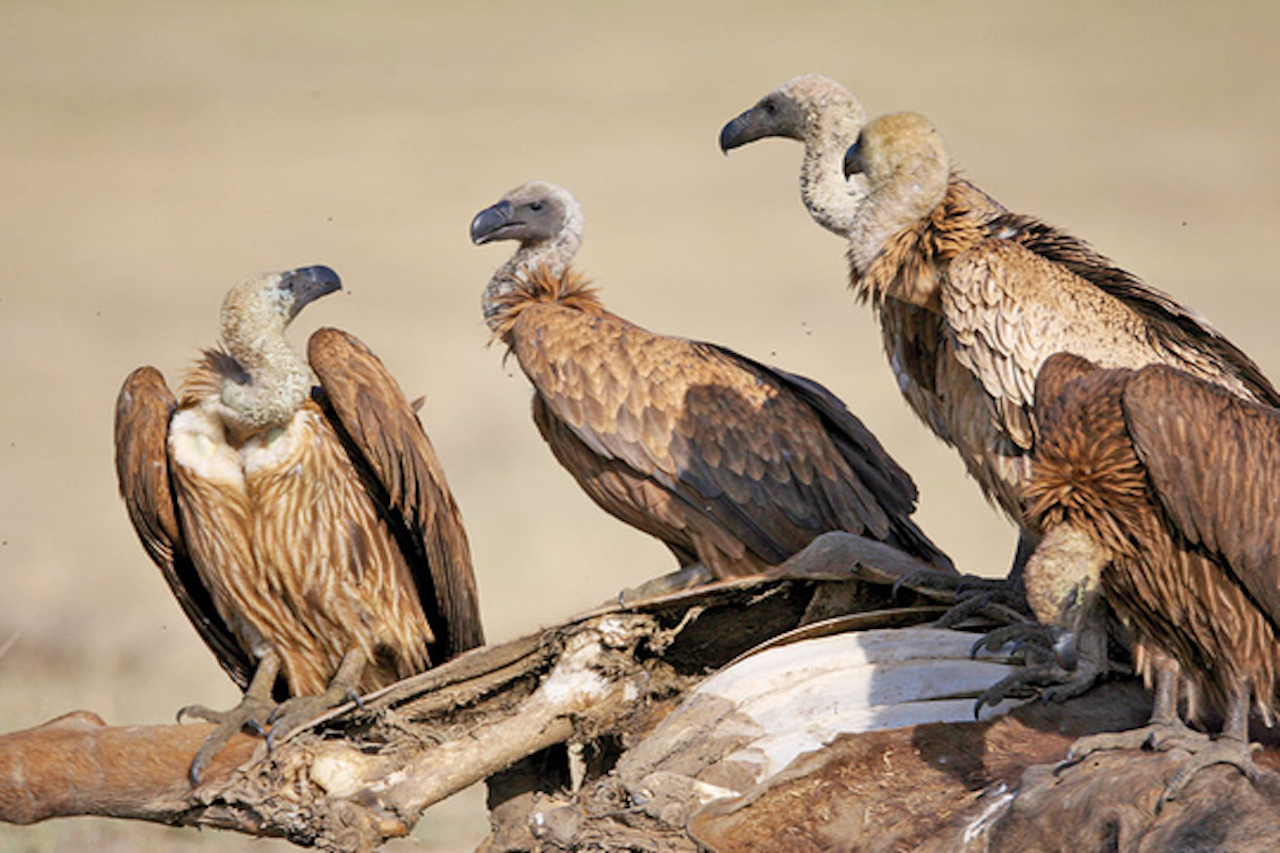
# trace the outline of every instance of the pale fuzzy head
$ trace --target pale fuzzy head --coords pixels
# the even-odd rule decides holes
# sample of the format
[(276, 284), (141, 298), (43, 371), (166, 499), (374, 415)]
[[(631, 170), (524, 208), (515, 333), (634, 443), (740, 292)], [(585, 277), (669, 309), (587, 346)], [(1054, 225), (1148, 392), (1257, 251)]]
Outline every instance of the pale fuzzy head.
[(549, 242), (571, 240), (575, 249), (582, 239), (584, 220), (582, 209), (575, 197), (567, 190), (553, 183), (542, 181), (530, 181), (504, 194), (497, 203), (479, 212), (472, 220), (470, 231), (472, 242), (478, 245), (500, 240), (516, 240), (526, 247)]
[(314, 266), (283, 272), (267, 273), (249, 278), (234, 287), (225, 298), (222, 309), (222, 341), (236, 369), (224, 369), (219, 412), (234, 433), (241, 434), (281, 424), (294, 414), (307, 398), (311, 383), (310, 371), (305, 361), (289, 347), (284, 335), (287, 326), (307, 304), (342, 287), (338, 275), (328, 267)]
[(1055, 648), (1064, 666), (1073, 667), (1076, 641), (1085, 622), (1096, 608), (1102, 595), (1102, 575), (1113, 557), (1100, 543), (1083, 531), (1069, 524), (1061, 524), (1048, 532), (1028, 560), (1023, 574), (1028, 605), (1040, 623), (1056, 629)]
[(871, 193), (882, 187), (913, 185), (916, 190), (929, 196), (925, 203), (931, 208), (942, 201), (950, 175), (950, 158), (942, 137), (928, 120), (916, 113), (902, 112), (882, 116), (867, 124), (844, 155), (845, 175), (865, 174)]
[(530, 181), (506, 193), (498, 202), (475, 215), (470, 226), (471, 240), (477, 245), (502, 240), (514, 240), (520, 243), (519, 249), (492, 276), (481, 298), (484, 315), (491, 328), (497, 328), (503, 295), (514, 291), (520, 282), (528, 282), (535, 269), (554, 279), (566, 273), (581, 244), (585, 222), (582, 209), (575, 197), (566, 189), (550, 182)]
[(847, 145), (854, 139), (865, 122), (865, 112), (856, 98), (844, 87), (832, 79), (819, 74), (807, 74), (792, 79), (763, 97), (758, 102), (725, 125), (720, 134), (720, 147), (725, 152), (762, 138), (773, 137), (789, 138), (809, 143), (823, 133), (843, 137), (840, 141)]
[(256, 342), (282, 338), (285, 328), (307, 304), (342, 287), (337, 273), (325, 266), (314, 266), (289, 271), (264, 273), (247, 278), (231, 289), (224, 300), (221, 311), (222, 337), (232, 355), (240, 359), (236, 349), (248, 350), (246, 357), (252, 362), (251, 351), (257, 349)]

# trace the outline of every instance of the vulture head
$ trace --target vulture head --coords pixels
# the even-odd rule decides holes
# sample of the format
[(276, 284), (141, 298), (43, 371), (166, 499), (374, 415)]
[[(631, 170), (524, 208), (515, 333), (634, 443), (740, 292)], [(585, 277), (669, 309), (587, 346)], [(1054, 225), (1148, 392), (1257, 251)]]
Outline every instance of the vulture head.
[(843, 170), (846, 177), (860, 175), (865, 181), (866, 193), (851, 215), (848, 229), (850, 262), (858, 273), (864, 273), (892, 236), (928, 217), (946, 196), (950, 178), (950, 159), (942, 138), (926, 119), (914, 113), (896, 113), (879, 117), (868, 124), (843, 154)]
[(473, 244), (480, 245), (499, 240), (515, 240), (528, 247), (550, 242), (571, 232), (575, 233), (577, 240), (581, 239), (583, 217), (580, 205), (569, 191), (555, 184), (542, 181), (530, 181), (506, 193), (498, 202), (476, 214), (471, 223), (470, 232)]
[(224, 355), (214, 354), (214, 362), (223, 378), (221, 398), (223, 419), (238, 433), (251, 432), (283, 423), (299, 409), (310, 393), (311, 377), (307, 364), (288, 344), (284, 335), (285, 329), (306, 304), (342, 288), (337, 272), (325, 266), (312, 266), (284, 272), (266, 273), (246, 279), (232, 289), (224, 300), (221, 314)]
[(763, 97), (756, 104), (727, 123), (721, 131), (719, 141), (721, 150), (725, 152), (762, 138), (773, 137), (791, 138), (809, 144), (824, 133), (843, 133), (845, 145), (855, 136), (865, 121), (865, 113), (860, 103), (840, 84), (820, 74), (808, 74), (794, 78)]
[(482, 301), (485, 319), (496, 330), (505, 296), (518, 288), (521, 282), (528, 282), (533, 271), (538, 270), (555, 280), (566, 272), (581, 243), (584, 229), (584, 214), (575, 197), (566, 189), (550, 182), (530, 181), (508, 192), (496, 203), (475, 214), (470, 227), (471, 240), (477, 245), (502, 240), (518, 241), (520, 246), (510, 259), (495, 272), (484, 292)]
[(872, 190), (890, 183), (916, 182), (938, 194), (934, 205), (942, 200), (950, 170), (950, 157), (941, 136), (927, 119), (915, 113), (903, 112), (881, 116), (867, 125), (844, 154), (844, 171), (847, 178), (855, 174), (865, 175)]
[(817, 224), (838, 236), (847, 237), (865, 190), (862, 179), (848, 180), (842, 173), (842, 156), (866, 122), (866, 115), (861, 105), (848, 90), (832, 79), (817, 74), (809, 74), (792, 79), (764, 97), (753, 106), (726, 124), (720, 134), (720, 146), (723, 152), (769, 136), (799, 140), (805, 146), (800, 177), (801, 198), (808, 212)]
[(1110, 556), (1096, 540), (1074, 526), (1062, 525), (1049, 531), (1029, 559), (1024, 577), (1027, 581), (1026, 595), (1028, 604), (1040, 623), (1050, 627), (1054, 635), (1054, 650), (1063, 668), (1074, 669), (1077, 661), (1077, 640), (1086, 621), (1102, 603), (1101, 580), (1103, 571), (1111, 560)]

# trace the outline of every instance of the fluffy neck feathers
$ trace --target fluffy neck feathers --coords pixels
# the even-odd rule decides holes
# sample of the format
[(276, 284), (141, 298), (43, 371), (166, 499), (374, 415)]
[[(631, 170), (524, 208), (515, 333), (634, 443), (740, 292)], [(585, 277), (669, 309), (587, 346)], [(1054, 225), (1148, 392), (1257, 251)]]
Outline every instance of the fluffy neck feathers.
[(859, 176), (847, 181), (843, 172), (843, 160), (846, 150), (856, 141), (865, 121), (865, 114), (859, 102), (838, 84), (830, 82), (822, 90), (807, 97), (802, 105), (805, 115), (805, 128), (802, 140), (805, 149), (800, 178), (800, 190), (803, 203), (813, 219), (824, 228), (842, 237), (848, 237), (861, 200), (866, 192), (865, 183)]
[[(574, 204), (568, 206), (566, 223), (554, 237), (541, 240), (523, 242), (510, 259), (493, 274), (483, 294), (482, 301), (485, 319), (491, 330), (500, 336), (506, 333), (498, 328), (507, 322), (502, 315), (510, 311), (511, 305), (529, 298), (526, 294), (548, 292), (557, 288), (548, 288), (548, 283), (565, 281), (577, 284), (582, 280), (568, 272), (569, 267), (581, 244), (584, 227), (584, 218), (579, 207)], [(582, 282), (578, 291), (589, 294), (594, 292)]]
[(220, 383), (217, 410), (235, 434), (249, 434), (283, 424), (299, 410), (308, 398), (312, 382), (308, 364), (287, 344), (284, 334), (288, 319), (277, 300), (264, 295), (261, 289), (243, 291), (237, 288), (229, 294), (222, 311), (222, 342), (225, 350), (224, 357), (205, 360), (218, 372)]
[[(502, 293), (489, 294), (486, 290), (485, 308), (487, 320), (495, 339), (501, 339), (510, 345), (512, 341), (510, 335), (521, 313), (534, 304), (553, 303), (600, 317), (608, 314), (597, 296), (597, 292), (586, 279), (566, 267), (556, 271), (546, 265), (521, 269), (522, 277), (506, 276)], [(504, 273), (501, 269), (495, 278)]]

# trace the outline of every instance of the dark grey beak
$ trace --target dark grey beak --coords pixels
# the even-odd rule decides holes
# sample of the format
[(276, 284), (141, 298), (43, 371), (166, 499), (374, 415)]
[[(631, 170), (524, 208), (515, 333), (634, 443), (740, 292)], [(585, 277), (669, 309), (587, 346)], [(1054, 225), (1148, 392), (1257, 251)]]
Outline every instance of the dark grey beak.
[(1064, 669), (1075, 670), (1079, 662), (1079, 649), (1078, 636), (1075, 631), (1055, 627), (1052, 631), (1054, 639), (1052, 647), (1057, 661)]
[(337, 273), (327, 266), (319, 265), (292, 270), (283, 274), (279, 287), (292, 293), (294, 298), (290, 308), (289, 319), (295, 317), (300, 310), (312, 301), (341, 289), (341, 280)]
[(845, 153), (843, 161), (843, 172), (846, 179), (855, 174), (862, 173), (864, 170), (862, 161), (860, 144), (861, 137), (849, 147)]
[(517, 223), (513, 222), (514, 206), (508, 201), (504, 200), (481, 211), (473, 218), (470, 228), (471, 239), (475, 245), (480, 245), (500, 238), (499, 232), (509, 226)]
[(722, 152), (727, 154), (730, 150), (765, 137), (776, 135), (768, 115), (760, 107), (756, 106), (742, 113), (730, 121), (722, 128), (719, 138), (719, 145)]

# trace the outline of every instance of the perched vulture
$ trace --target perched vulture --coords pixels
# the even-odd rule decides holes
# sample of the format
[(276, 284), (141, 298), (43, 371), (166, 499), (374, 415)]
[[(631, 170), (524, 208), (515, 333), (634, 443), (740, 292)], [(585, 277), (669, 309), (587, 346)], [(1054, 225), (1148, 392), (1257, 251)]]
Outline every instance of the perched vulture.
[(1180, 665), (1193, 717), (1201, 705), (1226, 714), (1223, 736), (1208, 747), (1183, 726), (1178, 717), (1177, 680), (1139, 658), (1147, 678), (1160, 675), (1152, 725), (1128, 739), (1107, 738), (1109, 745), (1140, 746), (1149, 739), (1200, 750), (1171, 786), (1171, 794), (1198, 766), (1230, 762), (1252, 775), (1247, 725), (1250, 702), (1270, 722), (1275, 717), (1280, 666), (1280, 517), (1280, 412), (1164, 364), (1138, 369), (1100, 369), (1085, 359), (1065, 353), (1049, 357), (1037, 377), (1035, 411), (1038, 439), (1027, 489), (1028, 519), (1044, 536), (1024, 570), (1029, 602), (1039, 619), (1064, 631), (1061, 648), (1068, 653), (1081, 620), (1101, 594), (1144, 647), (1171, 657)]
[[(1169, 363), (1220, 383), (1247, 398), (1278, 405), (1280, 396), (1253, 362), (1196, 313), (1118, 267), (1087, 244), (1032, 217), (1015, 214), (951, 171), (949, 158), (936, 132), (919, 117), (883, 117), (859, 144), (866, 120), (862, 106), (843, 86), (821, 75), (804, 75), (783, 85), (723, 127), (719, 144), (726, 151), (765, 137), (791, 137), (805, 144), (801, 196), (815, 222), (849, 240), (850, 275), (856, 294), (877, 312), (889, 361), (912, 409), (944, 442), (955, 447), (983, 492), (1024, 528), (1022, 490), (1033, 440), (1029, 419), (1035, 373), (1048, 355), (1065, 349), (1111, 364)], [(850, 152), (848, 180), (842, 166)]]
[(569, 267), (582, 239), (583, 215), (577, 200), (560, 186), (530, 181), (475, 216), (470, 234), (477, 245), (498, 240), (519, 240), (519, 249), (492, 277), (484, 293), (484, 315), (495, 337), (505, 343), (534, 386), (533, 417), (556, 457), (603, 510), (665, 542), (685, 569), (699, 566), (715, 579), (749, 574), (784, 561), (824, 531), (843, 530), (885, 542), (949, 572), (951, 563), (910, 519), (916, 499), (915, 485), (856, 417), (825, 388), (812, 380), (768, 367), (720, 346), (651, 333), (605, 310), (593, 289)]
[(1021, 528), (1014, 580), (1038, 538), (1026, 522), (1023, 493), (1035, 438), (1030, 419), (1036, 371), (1048, 356), (1059, 351), (1075, 352), (1111, 367), (1166, 363), (1220, 384), (1244, 398), (1276, 405), (1280, 397), (1256, 365), (1198, 314), (1121, 269), (1080, 240), (1031, 217), (1014, 214), (952, 171), (948, 154), (934, 128), (916, 115), (887, 115), (866, 128), (862, 107), (843, 87), (823, 76), (809, 75), (788, 82), (726, 125), (719, 141), (725, 151), (769, 135), (796, 138), (805, 144), (801, 195), (815, 221), (847, 239), (851, 281), (859, 299), (871, 304), (879, 319), (886, 352), (907, 402), (935, 434), (958, 451), (971, 477)]
[(206, 350), (174, 398), (157, 369), (140, 367), (127, 378), (117, 401), (115, 435), (118, 482), (134, 527), (186, 613), (232, 679), (246, 692), (241, 704), (227, 713), (196, 706), (183, 711), (221, 724), (192, 763), (192, 781), (225, 741), (244, 726), (285, 732), (319, 710), (428, 668), (483, 642), (469, 549), (461, 519), (431, 445), (402, 391), (377, 357), (356, 338), (334, 329), (320, 329), (310, 337), (307, 363), (285, 341), (285, 328), (307, 303), (341, 288), (339, 277), (325, 266), (252, 277), (229, 291), (221, 311), (222, 347)]

